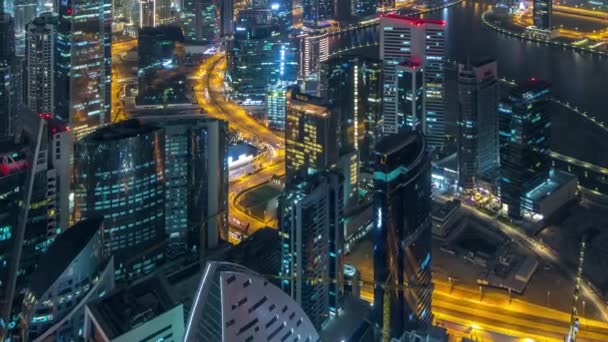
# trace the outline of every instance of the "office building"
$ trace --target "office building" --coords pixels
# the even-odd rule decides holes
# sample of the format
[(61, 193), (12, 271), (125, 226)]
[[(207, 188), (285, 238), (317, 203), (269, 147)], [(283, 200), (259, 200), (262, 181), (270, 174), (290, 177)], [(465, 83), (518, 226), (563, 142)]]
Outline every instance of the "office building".
[(153, 124), (163, 128), (165, 136), (164, 166), (165, 192), (165, 231), (170, 239), (168, 243), (187, 247), (187, 251), (196, 250), (203, 256), (211, 249), (216, 248), (220, 239), (228, 240), (228, 165), (227, 161), (228, 139), (228, 122), (195, 115), (180, 115), (178, 116), (160, 116), (140, 117), (140, 122)]
[[(374, 173), (374, 232), (374, 321), (376, 325), (376, 331), (382, 331), (387, 325), (390, 329), (390, 338), (398, 338), (406, 331), (427, 327), (432, 323), (431, 302), (432, 288), (431, 275), (431, 242), (432, 238), (431, 205), (431, 158), (426, 145), (426, 141), (421, 131), (403, 131), (398, 134), (385, 137), (376, 144), (376, 167)], [(385, 322), (384, 309), (390, 310), (390, 322)], [(391, 308), (384, 308), (388, 300)]]
[(76, 143), (74, 160), (75, 176), (75, 196), (74, 203), (75, 220), (79, 221), (93, 214), (104, 216), (104, 252), (113, 256), (115, 261), (115, 281), (131, 280), (152, 272), (164, 259), (163, 251), (165, 242), (165, 133), (163, 129), (156, 126), (141, 124), (136, 120), (128, 120), (116, 124), (105, 126), (84, 137)]
[(172, 5), (172, 0), (156, 0), (156, 19), (157, 25), (165, 25), (174, 24), (176, 21), (176, 14)]
[(323, 99), (299, 93), (296, 88), (292, 88), (287, 95), (287, 110), (285, 136), (285, 152), (286, 176), (287, 182), (301, 170), (305, 171), (310, 174), (328, 169), (338, 161), (337, 117), (330, 114)]
[(156, 0), (138, 0), (139, 8), (139, 28), (150, 27), (155, 27), (157, 23), (156, 20), (157, 20), (156, 5)]
[(208, 262), (206, 266), (187, 320), (184, 341), (191, 342), (207, 340), (212, 341), (225, 342), (241, 340), (256, 341), (267, 341), (295, 339), (314, 342), (319, 341), (319, 336), (311, 321), (298, 304), (280, 289), (260, 275), (249, 269), (236, 264), (225, 262)]
[(113, 262), (111, 258), (103, 252), (103, 218), (97, 217), (81, 221), (58, 236), (41, 261), (38, 268), (32, 275), (30, 283), (25, 292), (23, 308), (24, 321), (27, 340), (76, 340), (82, 337), (82, 328), (84, 321), (84, 307), (87, 302), (96, 299), (112, 290), (114, 285)]
[(83, 337), (85, 341), (100, 342), (154, 341), (182, 341), (184, 336), (184, 311), (183, 304), (177, 302), (172, 296), (164, 278), (154, 276), (132, 283), (127, 287), (116, 290), (102, 298), (86, 304), (84, 324), (81, 328), (83, 332)]
[(282, 238), (282, 251), (281, 288), (300, 305), (318, 330), (333, 317), (337, 315), (340, 309), (340, 301), (344, 291), (343, 260), (343, 224), (342, 179), (338, 173), (327, 172), (308, 176), (304, 175), (296, 177), (287, 184), (279, 200), (279, 228)]
[(221, 0), (219, 5), (220, 7), (221, 19), (221, 27), (220, 36), (224, 39), (234, 34), (234, 0)]
[(384, 135), (395, 134), (406, 124), (405, 117), (400, 116), (398, 111), (396, 83), (397, 71), (397, 65), (405, 61), (421, 64), (424, 69), (424, 116), (422, 120), (422, 129), (426, 136), (431, 148), (440, 147), (443, 143), (445, 132), (445, 113), (446, 109), (445, 96), (445, 73), (444, 68), (446, 48), (445, 27), (445, 22), (441, 20), (420, 19), (391, 14), (380, 17), (380, 58), (383, 62), (384, 70), (383, 123), (382, 127)]
[(396, 74), (395, 87), (397, 94), (397, 111), (398, 119), (403, 122), (409, 127), (418, 128), (422, 127), (424, 118), (425, 108), (424, 93), (425, 95), (424, 80), (424, 69), (421, 63), (406, 60), (399, 63), (396, 67)]
[(336, 5), (335, 0), (302, 0), (302, 13), (303, 23), (305, 27), (311, 28), (315, 28), (323, 25), (323, 22), (330, 20), (334, 20), (336, 12)]
[[(68, 0), (59, 2), (57, 10), (59, 14), (57, 49), (56, 57), (57, 63), (55, 70), (57, 79), (55, 85), (55, 116), (68, 123), (77, 136), (81, 135), (110, 122), (111, 108), (111, 28), (112, 20), (111, 9), (112, 5), (111, 0)], [(76, 72), (85, 68), (88, 72)]]
[(459, 128), (458, 140), (459, 178), (459, 187), (465, 190), (472, 190), (476, 185), (476, 177), (498, 167), (499, 163), (498, 124), (498, 113), (499, 85), (497, 79), (497, 73), (496, 60), (485, 60), (474, 64), (460, 64), (458, 74)]
[(58, 15), (46, 12), (27, 25), (26, 36), (26, 46), (25, 50), (26, 58), (26, 71), (27, 104), (30, 109), (36, 113), (47, 113), (53, 116), (55, 112), (55, 54), (57, 35), (57, 31)]
[(0, 138), (13, 136), (17, 130), (17, 84), (18, 72), (15, 57), (15, 34), (13, 18), (8, 14), (0, 10)]
[(174, 71), (179, 67), (180, 61), (184, 60), (183, 45), (184, 37), (181, 30), (178, 26), (165, 25), (154, 27), (146, 27), (139, 29), (137, 51), (138, 49), (138, 94), (135, 101), (138, 106), (152, 106), (191, 103), (186, 94), (186, 80), (184, 75)]
[(272, 129), (281, 131), (285, 131), (286, 105), (287, 107), (287, 88), (281, 84), (278, 84), (273, 86), (269, 86), (266, 97), (268, 126)]
[(13, 0), (13, 14), (15, 26), (15, 35), (16, 51), (18, 55), (23, 55), (26, 36), (26, 26), (33, 21), (33, 19), (37, 17), (42, 7), (42, 3), (37, 0)]
[(550, 144), (551, 122), (548, 106), (551, 98), (550, 84), (544, 81), (532, 79), (510, 91), (508, 97), (499, 102), (500, 166), (501, 173), (499, 185), (500, 200), (507, 209), (509, 217), (519, 220), (522, 216), (522, 198), (549, 178), (551, 166), (550, 154)]
[(357, 17), (370, 17), (375, 15), (378, 4), (376, 0), (351, 0), (351, 15)]
[(321, 63), (325, 61), (329, 58), (329, 40), (328, 31), (324, 28), (307, 28), (305, 27), (300, 35), (296, 36), (299, 42), (299, 63), (298, 78), (305, 80), (319, 80), (321, 69)]
[(546, 30), (552, 30), (552, 0), (534, 0), (532, 5), (533, 13), (533, 24), (537, 29)]
[(270, 10), (244, 10), (239, 12), (231, 48), (228, 52), (228, 79), (231, 80), (232, 96), (236, 101), (245, 105), (263, 105), (265, 100), (268, 87), (277, 83), (290, 84), (294, 83), (296, 79), (296, 54), (295, 47), (280, 33), (280, 29), (273, 17)]
[(218, 5), (218, 0), (184, 0), (182, 16), (182, 27), (186, 41), (201, 44), (212, 45), (220, 42), (221, 29), (220, 5)]

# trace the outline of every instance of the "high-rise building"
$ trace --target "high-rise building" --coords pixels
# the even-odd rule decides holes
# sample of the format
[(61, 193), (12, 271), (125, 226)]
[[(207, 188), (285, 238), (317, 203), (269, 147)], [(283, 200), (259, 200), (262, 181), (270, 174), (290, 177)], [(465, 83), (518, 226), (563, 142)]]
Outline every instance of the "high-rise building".
[(300, 79), (307, 80), (317, 80), (320, 78), (321, 64), (329, 58), (329, 40), (328, 31), (323, 28), (306, 28), (305, 26), (302, 33), (297, 38), (299, 42), (299, 66), (298, 75)]
[(156, 126), (141, 124), (136, 120), (128, 120), (101, 128), (86, 136), (76, 143), (74, 160), (75, 176), (75, 220), (79, 221), (91, 215), (101, 215), (105, 218), (104, 227), (104, 252), (114, 256), (115, 264), (115, 277), (117, 281), (131, 280), (151, 272), (164, 260), (165, 228), (165, 133), (163, 129)]
[(15, 24), (15, 32), (16, 50), (18, 55), (23, 55), (24, 48), (26, 37), (26, 27), (32, 20), (38, 16), (42, 7), (41, 1), (37, 0), (13, 0), (13, 13)]
[(533, 0), (533, 23), (536, 28), (544, 30), (552, 30), (552, 0)]
[(184, 342), (209, 341), (228, 342), (237, 340), (258, 341), (291, 340), (296, 339), (304, 341), (319, 342), (319, 336), (310, 319), (298, 304), (288, 295), (262, 276), (247, 268), (233, 263), (212, 261), (207, 263), (187, 320)]
[(551, 97), (550, 84), (545, 81), (532, 79), (510, 91), (509, 95), (499, 103), (500, 172), (499, 192), (502, 204), (507, 206), (509, 218), (520, 219), (522, 215), (522, 199), (529, 192), (545, 181), (550, 175), (551, 163), (550, 154), (550, 144), (551, 122), (548, 107)]
[(315, 28), (323, 25), (323, 22), (329, 20), (334, 20), (336, 12), (336, 5), (335, 0), (302, 0), (302, 14), (304, 26), (310, 28)]
[(111, 12), (112, 4), (111, 0), (67, 0), (58, 2), (59, 23), (58, 27), (56, 79), (55, 94), (56, 98), (54, 115), (66, 121), (78, 136), (99, 126), (110, 122), (111, 108), (111, 31), (112, 17)]
[(285, 37), (280, 34), (280, 29), (277, 23), (273, 18), (270, 10), (242, 10), (237, 18), (232, 48), (228, 51), (229, 57), (228, 73), (232, 88), (232, 96), (238, 101), (247, 105), (263, 105), (269, 85), (274, 85), (278, 83), (291, 84), (296, 81), (296, 49)]
[(151, 27), (155, 27), (157, 23), (157, 13), (156, 0), (138, 0), (139, 8), (139, 28)]
[(281, 84), (277, 84), (269, 87), (266, 97), (267, 110), (268, 114), (268, 126), (272, 129), (283, 131), (285, 130), (286, 107), (287, 105), (287, 90), (285, 86)]
[[(403, 131), (398, 134), (388, 136), (379, 141), (375, 148), (376, 164), (374, 175), (374, 211), (375, 215), (374, 260), (374, 314), (377, 331), (383, 330), (386, 326), (390, 327), (390, 338), (399, 338), (405, 331), (428, 327), (432, 323), (431, 302), (432, 288), (431, 277), (431, 253), (432, 225), (430, 212), (431, 198), (431, 158), (423, 134), (419, 131)], [(390, 310), (390, 322), (384, 322), (384, 309)], [(385, 304), (389, 304), (390, 308), (385, 308)]]
[(221, 29), (220, 36), (223, 38), (231, 36), (234, 32), (234, 0), (220, 0), (220, 5), (219, 3), (221, 16)]
[(184, 37), (181, 30), (178, 26), (164, 25), (155, 27), (146, 27), (139, 29), (137, 46), (138, 54), (138, 94), (135, 101), (139, 105), (156, 105), (179, 104), (190, 102), (186, 94), (186, 80), (184, 75), (176, 72), (172, 69), (178, 68), (179, 60), (183, 60), (183, 45)]
[(421, 64), (424, 69), (424, 116), (422, 122), (422, 129), (429, 142), (429, 147), (434, 148), (442, 145), (445, 133), (445, 113), (446, 109), (445, 96), (445, 73), (444, 69), (446, 48), (445, 22), (441, 20), (432, 20), (407, 17), (393, 14), (380, 17), (380, 58), (383, 62), (384, 68), (383, 124), (382, 128), (385, 135), (398, 133), (401, 127), (407, 124), (404, 117), (399, 115), (397, 100), (396, 78), (397, 74), (397, 65), (405, 61)]
[(282, 238), (282, 268), (281, 272), (282, 282), (281, 286), (303, 309), (318, 330), (332, 317), (338, 314), (340, 306), (340, 299), (343, 293), (343, 224), (342, 181), (338, 173), (324, 172), (313, 175), (297, 176), (289, 181), (279, 200), (279, 228)]
[(114, 286), (113, 260), (103, 250), (103, 219), (98, 217), (81, 221), (58, 236), (41, 261), (38, 268), (32, 275), (30, 283), (25, 292), (23, 307), (23, 320), (28, 340), (76, 340), (81, 337), (84, 320), (85, 303), (109, 292)]
[(0, 138), (13, 136), (16, 132), (17, 104), (17, 83), (16, 85), (17, 71), (15, 57), (15, 34), (13, 18), (9, 14), (5, 13), (0, 8)]
[(172, 24), (176, 22), (176, 14), (173, 9), (171, 0), (156, 0), (156, 21), (158, 25), (165, 25)]
[(376, 14), (377, 6), (378, 4), (376, 0), (351, 0), (351, 15), (358, 17), (365, 17), (372, 16)]
[(220, 6), (217, 0), (184, 0), (182, 16), (182, 26), (186, 41), (195, 42), (201, 44), (215, 44), (220, 42), (221, 28)]
[(476, 184), (475, 180), (477, 176), (498, 167), (499, 161), (498, 126), (498, 113), (499, 85), (497, 81), (497, 69), (495, 60), (484, 60), (474, 64), (460, 64), (458, 75), (458, 94), (460, 115), (458, 140), (459, 178), (459, 186), (466, 190), (474, 188)]
[(337, 117), (331, 115), (322, 98), (314, 97), (300, 93), (293, 87), (287, 94), (287, 110), (285, 136), (285, 148), (286, 180), (290, 179), (302, 170), (312, 173), (328, 169), (338, 161)]
[(140, 121), (157, 125), (165, 129), (165, 158), (164, 162), (165, 174), (165, 231), (170, 238), (169, 243), (175, 245), (184, 245), (189, 250), (197, 249), (202, 256), (218, 245), (219, 239), (228, 240), (228, 167), (227, 163), (228, 133), (228, 122), (195, 115), (181, 115), (177, 116), (141, 117)]
[(26, 36), (26, 46), (25, 50), (26, 58), (26, 68), (27, 78), (26, 82), (27, 94), (27, 103), (29, 108), (36, 113), (47, 113), (53, 116), (55, 112), (55, 52), (57, 36), (57, 31), (58, 15), (48, 12), (42, 14), (27, 25)]
[(406, 125), (415, 128), (423, 126), (425, 104), (424, 97), (424, 69), (420, 63), (407, 60), (399, 63), (396, 67), (396, 72), (397, 76), (395, 82), (395, 86), (397, 94), (397, 108), (398, 118), (406, 123)]

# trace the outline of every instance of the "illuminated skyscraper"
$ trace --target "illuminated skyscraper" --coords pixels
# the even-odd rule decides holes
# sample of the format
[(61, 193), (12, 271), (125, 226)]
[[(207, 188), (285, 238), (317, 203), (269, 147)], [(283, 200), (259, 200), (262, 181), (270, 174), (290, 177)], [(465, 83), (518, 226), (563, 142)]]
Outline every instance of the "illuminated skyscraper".
[(16, 50), (18, 55), (23, 55), (24, 49), (27, 24), (31, 23), (33, 19), (37, 17), (42, 8), (42, 2), (38, 0), (13, 0), (13, 14), (15, 25)]
[(59, 2), (58, 8), (59, 18), (57, 48), (56, 87), (55, 116), (65, 120), (78, 135), (110, 122), (111, 108), (111, 27), (112, 21), (111, 10), (112, 4), (110, 0), (66, 0)]
[(548, 82), (533, 79), (511, 90), (508, 97), (499, 102), (500, 165), (501, 175), (499, 186), (499, 192), (502, 203), (508, 207), (508, 213), (511, 218), (518, 219), (522, 218), (522, 199), (529, 192), (549, 178), (551, 166), (550, 149), (551, 119), (547, 108), (550, 102), (551, 95), (550, 86)]
[(383, 131), (385, 135), (397, 133), (406, 124), (406, 118), (398, 114), (396, 81), (398, 64), (406, 61), (420, 64), (424, 69), (424, 115), (422, 119), (422, 128), (429, 143), (429, 147), (438, 147), (442, 145), (445, 133), (445, 113), (446, 109), (445, 96), (445, 75), (444, 68), (446, 48), (445, 27), (445, 21), (422, 19), (389, 14), (380, 17), (380, 57), (384, 64)]
[(163, 129), (152, 125), (142, 125), (136, 120), (129, 120), (103, 127), (84, 137), (76, 143), (74, 162), (75, 174), (75, 218), (77, 222), (92, 215), (103, 215), (105, 219), (104, 226), (104, 252), (114, 256), (115, 264), (115, 277), (117, 281), (131, 280), (151, 272), (164, 260), (165, 228), (165, 171), (164, 167), (165, 147), (165, 133)]
[(26, 58), (27, 78), (26, 82), (27, 92), (27, 103), (29, 108), (36, 113), (49, 113), (52, 117), (55, 112), (55, 52), (57, 36), (57, 25), (58, 19), (57, 15), (50, 13), (43, 13), (40, 17), (35, 18), (33, 22), (27, 25), (26, 40)]
[(214, 44), (219, 43), (222, 29), (221, 24), (220, 7), (217, 0), (184, 0), (184, 4), (182, 16), (182, 23), (184, 34), (186, 41), (196, 42), (200, 44)]
[(432, 323), (431, 298), (433, 287), (431, 281), (431, 253), (432, 225), (430, 213), (431, 197), (431, 158), (426, 145), (426, 140), (420, 131), (403, 132), (385, 137), (376, 144), (376, 165), (374, 173), (374, 210), (375, 214), (374, 263), (374, 317), (377, 331), (381, 331), (387, 322), (384, 321), (385, 300), (390, 300), (390, 338), (397, 338), (407, 331), (428, 327)]
[(332, 116), (321, 98), (301, 94), (294, 88), (287, 94), (287, 110), (285, 134), (285, 147), (286, 177), (288, 181), (298, 173), (303, 170), (309, 174), (328, 169), (338, 161), (338, 137), (336, 133), (338, 127), (337, 116)]
[(497, 167), (499, 163), (498, 122), (498, 113), (499, 85), (497, 81), (497, 69), (495, 60), (486, 60), (472, 65), (459, 64), (458, 81), (458, 92), (460, 112), (458, 141), (459, 149), (458, 153), (459, 163), (459, 186), (465, 189), (471, 189), (475, 187), (475, 180), (478, 175)]
[(552, 30), (552, 0), (533, 0), (533, 22), (534, 26), (540, 29), (547, 30)]
[(266, 100), (268, 115), (268, 124), (270, 128), (282, 131), (286, 130), (285, 129), (286, 108), (287, 104), (287, 91), (286, 87), (281, 84), (278, 84), (274, 86), (270, 86), (266, 96)]
[(396, 66), (396, 72), (397, 74), (395, 87), (397, 92), (397, 111), (399, 118), (403, 118), (404, 122), (411, 127), (423, 127), (424, 109), (424, 69), (421, 64), (407, 60), (400, 63)]
[(16, 80), (18, 71), (15, 59), (15, 39), (14, 22), (12, 17), (0, 10), (0, 138), (12, 136), (16, 133), (17, 113), (17, 84)]
[(279, 229), (282, 233), (282, 267), (281, 274), (283, 278), (281, 286), (303, 309), (310, 318), (317, 329), (321, 329), (328, 320), (338, 314), (343, 288), (343, 225), (342, 180), (338, 174), (329, 172), (295, 177), (288, 183), (279, 200)]
[(351, 13), (353, 16), (362, 17), (372, 16), (376, 14), (377, 5), (378, 5), (376, 0), (351, 0)]
[(318, 80), (320, 76), (321, 64), (329, 58), (329, 38), (327, 30), (320, 28), (305, 28), (302, 34), (297, 37), (299, 42), (299, 68), (298, 75), (300, 79), (307, 80)]
[(155, 27), (157, 23), (157, 13), (156, 0), (138, 0), (139, 8), (139, 28), (150, 27)]
[(321, 26), (324, 21), (331, 20), (335, 20), (336, 5), (335, 0), (302, 0), (303, 14), (302, 12), (303, 18), (304, 26), (310, 28), (315, 28)]

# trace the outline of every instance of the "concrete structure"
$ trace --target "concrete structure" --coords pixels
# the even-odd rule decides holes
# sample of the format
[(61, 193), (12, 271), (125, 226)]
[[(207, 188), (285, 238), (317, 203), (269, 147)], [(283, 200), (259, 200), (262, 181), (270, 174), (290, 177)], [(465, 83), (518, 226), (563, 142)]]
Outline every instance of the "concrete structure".
[(535, 220), (546, 218), (550, 218), (559, 209), (576, 198), (578, 182), (578, 178), (572, 174), (557, 170), (552, 170), (549, 177), (545, 181), (529, 191), (525, 195), (522, 199), (522, 206), (524, 211), (524, 215)]
[(27, 340), (31, 341), (62, 340), (78, 340), (82, 335), (82, 328), (84, 321), (85, 303), (95, 299), (109, 292), (114, 287), (114, 277), (113, 260), (103, 250), (103, 218), (95, 217), (78, 223), (58, 236), (54, 243), (50, 247), (41, 261), (38, 269), (32, 276), (30, 283), (25, 292), (23, 314), (25, 318)]
[(163, 341), (182, 341), (184, 334), (184, 320), (183, 305), (175, 302), (162, 278), (154, 276), (140, 281), (122, 289), (117, 290), (98, 300), (86, 305), (83, 332), (84, 340), (98, 342)]
[(396, 77), (394, 86), (397, 93), (397, 113), (399, 122), (404, 122), (406, 126), (422, 129), (425, 123), (425, 93), (424, 68), (420, 63), (409, 60), (406, 60), (399, 63), (396, 67)]
[[(342, 181), (337, 173), (319, 173), (311, 176), (296, 177), (289, 181), (279, 200), (279, 227), (282, 237), (282, 265), (281, 274), (283, 278), (281, 288), (299, 304), (318, 330), (339, 312), (344, 281), (343, 274), (343, 249), (344, 239), (343, 224)], [(317, 281), (323, 279), (328, 281)]]
[(209, 262), (206, 266), (187, 320), (184, 342), (193, 342), (205, 340), (223, 342), (242, 340), (259, 341), (278, 341), (298, 336), (303, 341), (307, 340), (313, 342), (320, 341), (319, 336), (312, 323), (295, 301), (277, 287), (273, 285), (260, 275), (251, 270), (233, 263), (221, 262)]
[(55, 111), (55, 54), (57, 35), (57, 31), (58, 15), (51, 13), (44, 13), (27, 25), (25, 54), (27, 75), (26, 83), (27, 91), (27, 103), (29, 108), (36, 113), (46, 113), (54, 115)]
[(383, 134), (387, 135), (398, 133), (400, 128), (406, 125), (405, 118), (398, 115), (396, 80), (398, 63), (409, 60), (414, 63), (420, 63), (425, 70), (424, 79), (425, 92), (424, 97), (424, 116), (422, 120), (422, 128), (429, 142), (429, 147), (438, 147), (442, 145), (445, 133), (445, 113), (446, 109), (445, 96), (445, 74), (444, 69), (446, 49), (445, 22), (441, 20), (432, 20), (407, 17), (394, 14), (380, 16), (380, 58), (384, 64), (384, 91), (383, 116)]

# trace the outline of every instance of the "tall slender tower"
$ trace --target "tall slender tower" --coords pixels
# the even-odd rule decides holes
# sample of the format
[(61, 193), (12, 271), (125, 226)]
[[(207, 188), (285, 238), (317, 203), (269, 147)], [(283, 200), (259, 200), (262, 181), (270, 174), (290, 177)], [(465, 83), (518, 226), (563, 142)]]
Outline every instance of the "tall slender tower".
[(375, 151), (376, 163), (374, 174), (374, 210), (375, 214), (374, 261), (374, 318), (376, 325), (376, 331), (383, 330), (386, 337), (399, 338), (404, 332), (429, 326), (432, 322), (431, 303), (432, 288), (431, 277), (431, 252), (432, 226), (430, 214), (431, 194), (431, 158), (426, 146), (426, 141), (421, 131), (405, 131), (385, 137), (377, 143)]
[(34, 19), (31, 23), (27, 25), (26, 40), (26, 53), (27, 77), (26, 81), (27, 93), (27, 103), (29, 108), (36, 113), (47, 113), (53, 116), (55, 112), (55, 52), (57, 36), (57, 30), (58, 16), (52, 13), (44, 13), (39, 17)]
[(57, 51), (55, 116), (65, 120), (78, 136), (110, 122), (111, 108), (111, 31), (112, 17), (111, 12), (112, 4), (111, 0), (66, 0), (59, 2), (58, 11), (59, 15)]
[(442, 145), (445, 133), (445, 113), (446, 109), (445, 96), (445, 73), (444, 69), (446, 48), (445, 29), (445, 22), (441, 20), (431, 20), (407, 17), (393, 14), (380, 17), (380, 58), (384, 64), (384, 78), (383, 131), (384, 135), (396, 134), (406, 123), (406, 119), (398, 110), (398, 96), (396, 87), (397, 67), (401, 62), (408, 61), (421, 64), (425, 71), (424, 76), (424, 111), (422, 121), (422, 128), (431, 147), (438, 147)]
[(0, 9), (0, 138), (13, 136), (16, 131), (16, 114), (17, 108), (16, 83), (17, 73), (15, 59), (15, 35), (13, 18), (8, 14), (3, 12), (3, 9)]

